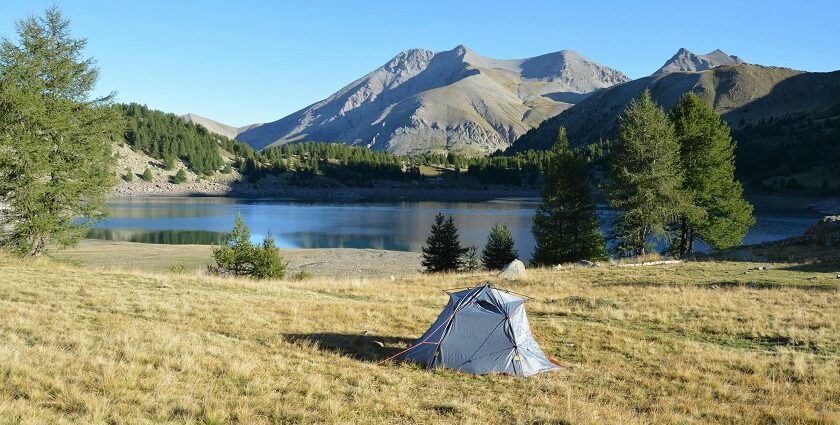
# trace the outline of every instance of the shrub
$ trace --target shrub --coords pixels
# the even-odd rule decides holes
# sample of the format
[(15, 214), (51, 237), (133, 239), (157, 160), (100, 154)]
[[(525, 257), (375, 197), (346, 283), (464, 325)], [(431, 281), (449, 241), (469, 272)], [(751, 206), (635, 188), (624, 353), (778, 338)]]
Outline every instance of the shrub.
[(130, 168), (126, 168), (126, 172), (123, 176), (123, 180), (126, 182), (132, 182), (134, 179), (134, 174)]
[(211, 249), (216, 264), (208, 267), (208, 272), (215, 275), (238, 276), (248, 276), (260, 279), (277, 278), (283, 278), (287, 264), (283, 262), (282, 258), (279, 254), (273, 238), (269, 234), (261, 245), (252, 245), (250, 241), (250, 230), (244, 223), (240, 214), (236, 219), (234, 229), (227, 235), (223, 245)]
[(147, 182), (152, 181), (153, 177), (151, 170), (147, 167), (141, 176), (142, 180), (146, 181)]
[(172, 180), (174, 184), (181, 184), (187, 181), (187, 176), (183, 168), (182, 168), (178, 170), (178, 171), (175, 175)]

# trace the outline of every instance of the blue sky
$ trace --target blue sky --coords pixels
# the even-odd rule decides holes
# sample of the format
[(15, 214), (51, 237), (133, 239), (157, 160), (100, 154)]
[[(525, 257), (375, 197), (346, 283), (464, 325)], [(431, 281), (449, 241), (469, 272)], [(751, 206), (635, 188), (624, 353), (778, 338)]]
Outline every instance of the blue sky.
[(14, 36), (14, 21), (39, 13), (55, 2), (70, 20), (73, 34), (89, 38), (88, 54), (96, 58), (101, 69), (100, 92), (117, 91), (119, 101), (144, 103), (154, 108), (180, 114), (192, 112), (232, 125), (273, 121), (323, 98), (380, 65), (402, 50), (418, 47), (438, 51), (464, 44), (483, 55), (498, 58), (523, 58), (569, 48), (635, 78), (651, 74), (681, 46), (700, 54), (719, 48), (753, 63), (782, 66), (812, 71), (840, 70), (840, 1), (697, 1), (688, 6), (677, 6), (680, 2), (624, 1), (381, 1), (292, 2), (270, 1), (82, 1), (0, 0), (0, 35)]

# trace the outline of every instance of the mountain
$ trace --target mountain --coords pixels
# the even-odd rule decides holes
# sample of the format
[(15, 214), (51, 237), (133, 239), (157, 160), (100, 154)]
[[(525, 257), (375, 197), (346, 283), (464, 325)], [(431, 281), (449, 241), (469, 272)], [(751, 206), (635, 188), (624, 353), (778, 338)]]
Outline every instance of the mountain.
[(425, 152), (458, 152), (468, 154), (487, 154), (507, 147), (521, 135), (597, 91), (629, 80), (623, 73), (595, 63), (575, 52), (567, 50), (526, 59), (500, 60), (484, 57), (463, 46), (437, 53), (421, 49), (405, 50), (379, 68), (351, 83), (327, 98), (279, 120), (240, 132), (236, 138), (250, 144), (256, 149), (298, 141), (314, 141), (335, 142), (363, 146), (399, 154)]
[(247, 126), (239, 127), (235, 127), (224, 124), (205, 117), (190, 113), (183, 115), (180, 117), (187, 122), (190, 122), (201, 125), (211, 132), (228, 138), (233, 139), (242, 132), (260, 125), (262, 124), (254, 124)]
[(765, 178), (776, 175), (787, 175), (823, 164), (830, 167), (832, 161), (840, 161), (840, 71), (822, 73), (797, 71), (792, 69), (745, 64), (721, 66), (698, 72), (677, 72), (656, 74), (599, 91), (555, 117), (548, 120), (516, 141), (509, 152), (548, 148), (553, 143), (559, 127), (565, 127), (573, 144), (583, 145), (614, 137), (618, 118), (632, 99), (637, 98), (643, 90), (649, 89), (655, 101), (667, 110), (674, 106), (682, 95), (690, 91), (696, 92), (712, 106), (733, 128), (733, 137), (739, 142), (738, 158), (739, 173), (748, 178)]
[(733, 55), (729, 55), (719, 49), (704, 55), (697, 55), (684, 48), (682, 48), (658, 70), (654, 74), (674, 72), (688, 72), (708, 70), (720, 66), (744, 63), (744, 61), (738, 57)]

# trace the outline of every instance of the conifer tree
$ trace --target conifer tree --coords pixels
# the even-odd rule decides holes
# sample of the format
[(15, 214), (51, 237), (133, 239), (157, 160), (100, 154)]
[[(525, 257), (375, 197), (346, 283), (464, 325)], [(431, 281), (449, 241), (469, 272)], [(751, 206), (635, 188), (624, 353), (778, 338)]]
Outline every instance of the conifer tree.
[(582, 260), (597, 260), (607, 257), (603, 237), (600, 232), (595, 203), (592, 197), (592, 186), (589, 176), (588, 162), (582, 152), (570, 148), (565, 128), (560, 128), (554, 145), (550, 151), (542, 192), (543, 202), (538, 208), (534, 218), (532, 229), (536, 242), (536, 246), (531, 262), (535, 265), (551, 265)]
[(612, 153), (610, 182), (607, 192), (609, 205), (619, 212), (613, 223), (618, 252), (631, 255), (645, 255), (649, 250), (650, 239), (661, 239), (669, 236), (669, 227), (684, 210), (685, 200), (682, 190), (682, 174), (679, 163), (680, 149), (673, 126), (668, 116), (653, 100), (649, 90), (645, 90), (639, 98), (632, 101), (619, 120), (618, 139)]
[(510, 229), (507, 224), (499, 225), (497, 224), (492, 227), (488, 237), (487, 242), (482, 252), (482, 263), (485, 269), (490, 270), (498, 270), (503, 268), (518, 257), (518, 252), (515, 247), (514, 240)]
[(422, 249), (423, 255), (422, 265), (424, 266), (427, 272), (438, 272), (455, 271), (461, 268), (463, 262), (462, 258), (468, 249), (462, 247), (459, 240), (458, 231), (451, 216), (446, 218), (439, 212), (435, 218), (435, 222), (432, 226), (430, 235), (427, 239), (426, 244)]
[(688, 201), (679, 218), (678, 231), (674, 250), (680, 257), (690, 253), (695, 239), (701, 240), (714, 249), (723, 249), (741, 243), (749, 227), (755, 222), (752, 207), (743, 197), (743, 187), (735, 178), (735, 144), (730, 135), (730, 127), (696, 93), (690, 92), (683, 96), (671, 112), (680, 151), (683, 180), (682, 187)]
[(238, 213), (233, 230), (226, 237), (223, 245), (211, 249), (216, 264), (207, 268), (211, 274), (221, 275), (248, 276), (260, 279), (271, 278), (282, 278), (285, 273), (286, 266), (279, 254), (272, 237), (269, 234), (260, 246), (253, 246), (250, 241), (251, 236), (249, 227), (244, 224), (241, 214)]
[(121, 137), (124, 123), (118, 111), (111, 106), (112, 96), (91, 98), (91, 93), (98, 78), (98, 71), (93, 60), (81, 57), (87, 40), (71, 38), (68, 20), (64, 19), (58, 9), (53, 6), (40, 18), (33, 17), (17, 22), (18, 43), (4, 38), (0, 44), (0, 204), (5, 206), (0, 218), (0, 245), (22, 255), (37, 256), (50, 247), (74, 245), (85, 235), (90, 224), (105, 217), (107, 213), (105, 198), (116, 182), (115, 162), (111, 145)]

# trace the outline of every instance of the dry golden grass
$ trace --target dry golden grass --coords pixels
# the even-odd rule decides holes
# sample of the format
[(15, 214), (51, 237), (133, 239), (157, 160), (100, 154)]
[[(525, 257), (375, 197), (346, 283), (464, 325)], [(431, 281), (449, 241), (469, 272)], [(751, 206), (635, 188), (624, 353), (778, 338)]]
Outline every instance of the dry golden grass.
[[(590, 269), (532, 270), (526, 281), (505, 286), (534, 297), (526, 306), (543, 349), (566, 366), (559, 371), (540, 374), (528, 379), (500, 376), (475, 377), (448, 370), (426, 370), (407, 364), (379, 364), (375, 361), (406, 346), (432, 322), (447, 300), (442, 289), (469, 285), (491, 278), (483, 274), (404, 277), (395, 281), (315, 279), (301, 282), (256, 282), (183, 275), (160, 275), (76, 268), (47, 261), (33, 262), (0, 258), (0, 423), (280, 423), (284, 422), (399, 423), (461, 422), (468, 423), (840, 423), (840, 278), (804, 267), (743, 273), (752, 265), (741, 263), (695, 263), (647, 267), (607, 267)], [(365, 330), (387, 345), (384, 349), (354, 342)]]

